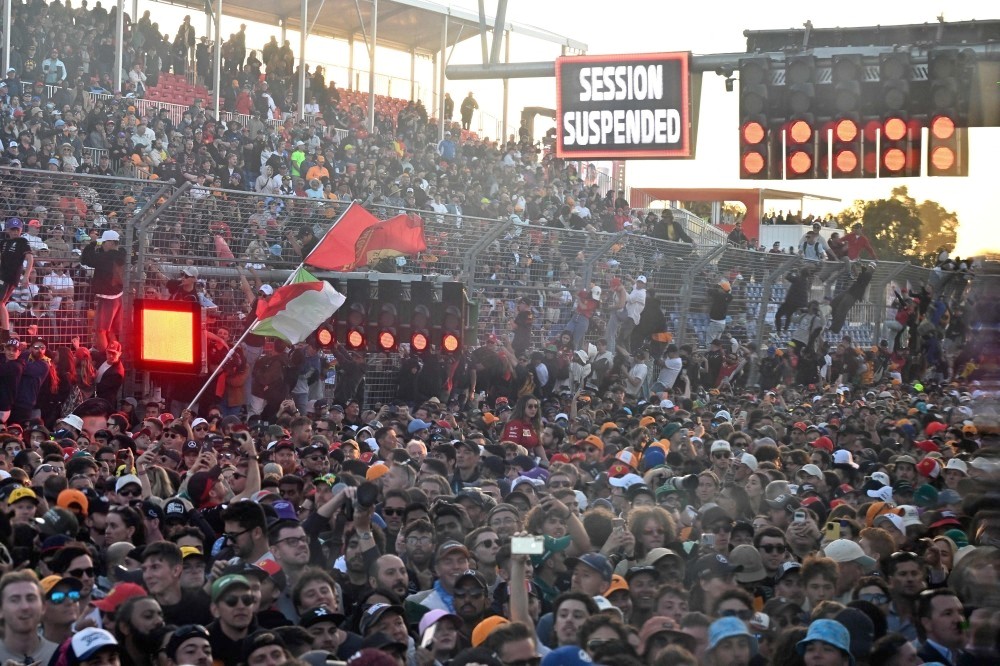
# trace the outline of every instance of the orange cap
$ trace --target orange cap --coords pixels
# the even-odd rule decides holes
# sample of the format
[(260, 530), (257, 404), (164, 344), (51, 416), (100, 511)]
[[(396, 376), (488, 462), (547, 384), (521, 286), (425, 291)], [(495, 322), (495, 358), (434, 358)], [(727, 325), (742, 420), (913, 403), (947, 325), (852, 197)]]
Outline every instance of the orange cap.
[(511, 622), (507, 619), (498, 615), (494, 615), (486, 618), (476, 625), (471, 635), (471, 643), (473, 647), (477, 647), (481, 645), (495, 629)]

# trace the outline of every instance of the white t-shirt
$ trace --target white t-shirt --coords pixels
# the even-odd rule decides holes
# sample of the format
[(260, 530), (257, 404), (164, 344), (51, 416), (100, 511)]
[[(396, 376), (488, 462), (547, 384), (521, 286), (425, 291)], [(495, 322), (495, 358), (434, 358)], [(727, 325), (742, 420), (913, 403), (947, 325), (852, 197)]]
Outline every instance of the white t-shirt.
[(664, 366), (660, 371), (658, 375), (657, 382), (667, 388), (671, 388), (674, 384), (682, 369), (683, 365), (683, 360), (679, 357), (673, 359), (669, 358), (664, 361)]
[[(643, 390), (643, 385), (648, 372), (647, 364), (636, 362), (628, 374), (629, 381), (626, 384), (626, 391), (630, 396), (635, 397), (640, 396)], [(638, 382), (632, 381), (638, 378)]]

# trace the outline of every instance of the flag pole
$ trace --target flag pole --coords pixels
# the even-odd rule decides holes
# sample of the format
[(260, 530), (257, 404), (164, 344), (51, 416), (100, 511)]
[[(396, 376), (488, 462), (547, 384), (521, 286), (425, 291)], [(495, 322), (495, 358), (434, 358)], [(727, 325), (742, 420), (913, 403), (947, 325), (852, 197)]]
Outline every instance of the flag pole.
[[(259, 321), (259, 317), (255, 317), (252, 323), (247, 327), (239, 338), (231, 347), (223, 359), (212, 372), (186, 408), (190, 410), (196, 404), (208, 388), (216, 379), (222, 370), (235, 353), (236, 349), (241, 345)], [(341, 220), (356, 203), (354, 200), (334, 222), (316, 245), (317, 248), (333, 230)], [(308, 255), (290, 274), (282, 286), (288, 286), (296, 275), (305, 268)]]

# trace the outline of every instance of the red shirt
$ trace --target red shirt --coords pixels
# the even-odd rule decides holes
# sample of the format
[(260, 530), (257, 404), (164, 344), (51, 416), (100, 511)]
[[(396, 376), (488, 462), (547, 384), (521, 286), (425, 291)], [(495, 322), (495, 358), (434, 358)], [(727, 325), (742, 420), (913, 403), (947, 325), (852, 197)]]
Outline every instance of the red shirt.
[(858, 259), (863, 250), (867, 250), (871, 255), (873, 259), (878, 260), (877, 254), (872, 247), (869, 241), (865, 236), (851, 232), (843, 237), (846, 255), (853, 261)]
[(535, 432), (533, 424), (527, 421), (513, 420), (508, 422), (504, 429), (502, 441), (511, 441), (523, 446), (530, 452), (534, 450), (540, 443), (539, 435)]

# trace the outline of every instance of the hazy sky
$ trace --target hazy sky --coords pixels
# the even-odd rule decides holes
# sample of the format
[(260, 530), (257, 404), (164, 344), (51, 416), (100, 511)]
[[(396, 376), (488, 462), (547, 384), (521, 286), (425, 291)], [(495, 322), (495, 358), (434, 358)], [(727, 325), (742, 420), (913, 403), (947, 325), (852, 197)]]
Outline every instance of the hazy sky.
[[(709, 3), (671, 3), (648, 0), (508, 0), (507, 20), (541, 27), (588, 44), (590, 54), (641, 53), (663, 51), (690, 51), (695, 54), (742, 52), (746, 46), (743, 31), (800, 27), (808, 19), (818, 28), (935, 22), (942, 12), (948, 21), (999, 19), (992, 3), (963, 0), (910, 0), (904, 3), (851, 0), (823, 3), (807, 3), (778, 0), (756, 3), (723, 0)], [(893, 187), (906, 183), (915, 199), (933, 199), (959, 215), (960, 225), (957, 253), (965, 255), (992, 249), (1000, 251), (1000, 235), (993, 230), (1000, 206), (1000, 128), (970, 130), (969, 178), (906, 178), (835, 181), (740, 181), (738, 177), (738, 93), (725, 93), (724, 78), (706, 73), (702, 92), (696, 160), (676, 161), (629, 161), (627, 172), (630, 186), (747, 187), (764, 185), (842, 198), (842, 203), (812, 204), (806, 210), (815, 213), (838, 212), (856, 200), (887, 197)], [(555, 79), (519, 79), (510, 81), (509, 131), (516, 130), (521, 109), (526, 106), (555, 106)], [(447, 82), (446, 89), (457, 100), (474, 90), (482, 108), (501, 117), (501, 81)], [(557, 46), (516, 36), (511, 43), (511, 62), (554, 59), (559, 53)], [(409, 56), (379, 52), (377, 71), (394, 73), (401, 78), (393, 83), (393, 96), (408, 97)], [(309, 38), (307, 61), (321, 60), (334, 67), (347, 65), (347, 48), (324, 39)], [(451, 63), (475, 63), (481, 57), (478, 36), (473, 35), (451, 53)], [(417, 67), (421, 96), (430, 109), (430, 62), (421, 59)], [(265, 36), (276, 32), (276, 28), (252, 28), (250, 42), (263, 43)], [(139, 9), (175, 13), (177, 8), (143, 2)], [(451, 5), (476, 12), (478, 0), (454, 0)], [(355, 67), (366, 67), (363, 47), (356, 44)], [(224, 36), (235, 30), (238, 22), (224, 21)], [(487, 14), (494, 15), (497, 0), (486, 0)], [(205, 25), (200, 16), (193, 21), (200, 35)], [(294, 46), (298, 36), (290, 33)]]

